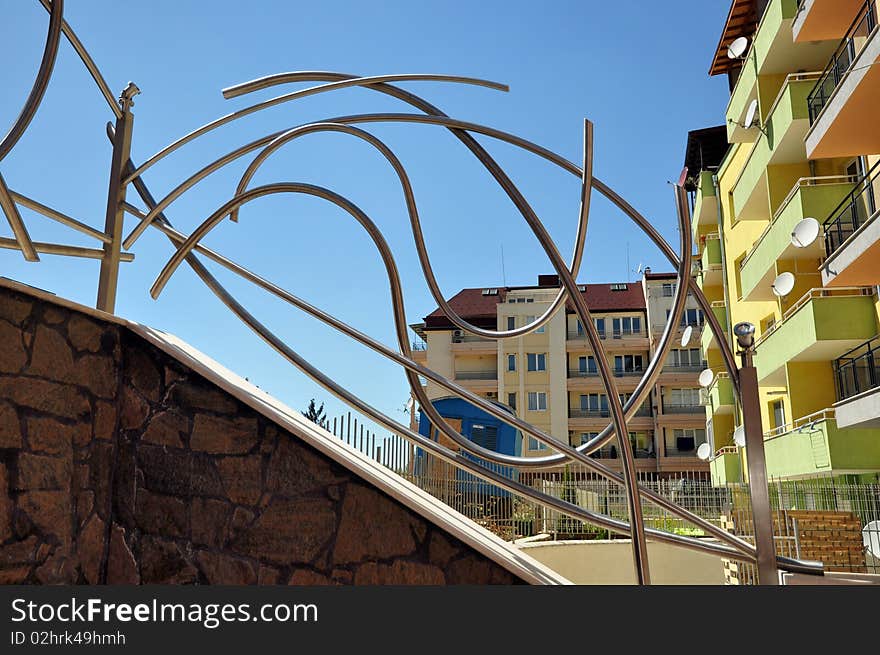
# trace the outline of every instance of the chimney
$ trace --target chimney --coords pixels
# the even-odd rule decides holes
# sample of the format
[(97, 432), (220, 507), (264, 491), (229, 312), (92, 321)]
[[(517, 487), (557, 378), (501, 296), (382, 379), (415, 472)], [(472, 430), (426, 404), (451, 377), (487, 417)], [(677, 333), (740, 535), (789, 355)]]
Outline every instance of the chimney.
[(555, 274), (549, 275), (538, 275), (538, 287), (558, 287), (562, 285), (559, 279), (559, 276)]

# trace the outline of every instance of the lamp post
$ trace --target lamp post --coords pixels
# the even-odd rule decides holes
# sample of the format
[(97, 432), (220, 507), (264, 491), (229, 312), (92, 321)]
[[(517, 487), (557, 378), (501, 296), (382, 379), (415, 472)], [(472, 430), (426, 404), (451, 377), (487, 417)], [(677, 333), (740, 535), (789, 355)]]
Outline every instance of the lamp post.
[(758, 583), (762, 585), (778, 585), (778, 576), (772, 517), (769, 495), (757, 374), (753, 361), (755, 349), (754, 342), (755, 326), (747, 321), (735, 324), (733, 330), (739, 349), (738, 353), (741, 358), (739, 377), (743, 423), (747, 453), (750, 491), (758, 573)]

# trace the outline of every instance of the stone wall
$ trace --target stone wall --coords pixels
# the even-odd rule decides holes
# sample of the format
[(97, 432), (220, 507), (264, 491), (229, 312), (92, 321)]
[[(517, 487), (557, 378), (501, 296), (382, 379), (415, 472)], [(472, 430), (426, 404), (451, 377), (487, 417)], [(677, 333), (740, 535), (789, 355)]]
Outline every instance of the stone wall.
[(231, 396), (124, 327), (5, 288), (0, 288), (0, 583), (215, 584), (507, 584), (521, 582), (513, 574)]

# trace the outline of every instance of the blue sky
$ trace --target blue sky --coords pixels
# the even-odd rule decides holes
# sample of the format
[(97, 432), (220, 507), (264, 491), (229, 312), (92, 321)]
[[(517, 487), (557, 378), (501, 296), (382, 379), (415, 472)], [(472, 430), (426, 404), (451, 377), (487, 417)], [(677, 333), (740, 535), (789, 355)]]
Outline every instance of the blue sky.
[[(586, 1), (572, 2), (338, 2), (146, 0), (128, 2), (67, 0), (65, 16), (98, 63), (114, 94), (134, 80), (143, 92), (136, 98), (132, 158), (139, 163), (178, 137), (216, 117), (292, 89), (285, 86), (227, 102), (219, 92), (223, 87), (272, 73), (296, 70), (331, 70), (357, 74), (440, 73), (480, 77), (510, 84), (510, 93), (438, 83), (403, 83), (451, 115), (512, 131), (579, 163), (584, 116), (595, 122), (595, 174), (629, 200), (677, 246), (671, 181), (680, 174), (688, 130), (721, 124), (728, 96), (726, 78), (708, 78), (707, 71), (729, 4), (726, 0), (672, 0), (667, 3)], [(530, 284), (552, 268), (510, 201), (456, 139), (435, 126), (373, 124), (366, 128), (388, 143), (410, 172), (435, 270), (447, 297), (467, 286)], [(365, 233), (341, 211), (316, 199), (286, 196), (260, 200), (243, 209), (240, 224), (224, 223), (204, 242), (389, 345), (395, 344), (385, 272)], [(103, 227), (110, 148), (103, 131), (112, 114), (70, 46), (63, 40), (53, 79), (29, 131), (0, 166), (9, 187), (94, 226)], [(156, 302), (147, 290), (172, 251), (166, 239), (152, 229), (135, 245), (136, 261), (122, 266), (118, 314), (175, 333), (293, 406), (302, 409), (313, 396), (326, 400), (330, 415), (343, 411), (342, 405), (277, 356), (229, 313), (184, 266)], [(403, 273), (408, 323), (419, 319), (435, 308), (418, 266), (401, 191), (391, 168), (364, 143), (336, 134), (307, 136), (276, 153), (253, 182), (302, 181), (329, 187), (351, 199), (380, 225)], [(407, 387), (400, 369), (315, 321), (218, 269), (212, 269), (255, 315), (320, 368), (403, 423)], [(154, 195), (161, 198), (191, 173), (228, 150), (267, 133), (327, 117), (373, 111), (413, 111), (401, 103), (364, 90), (350, 89), (281, 105), (211, 133), (162, 161), (144, 176)], [(49, 16), (36, 0), (5, 3), (0, 32), (1, 131), (5, 132), (18, 114), (38, 68)], [(523, 191), (567, 258), (573, 246), (580, 183), (573, 177), (504, 144), (480, 138)], [(581, 282), (633, 280), (639, 263), (664, 271), (669, 267), (653, 246), (611, 206), (595, 194)], [(26, 264), (16, 251), (0, 251), (0, 274), (93, 305), (98, 263), (45, 256), (40, 264)], [(189, 232), (229, 198), (248, 160), (242, 160), (188, 192), (166, 212), (177, 228)], [(94, 246), (94, 242), (23, 209), (33, 239)]]

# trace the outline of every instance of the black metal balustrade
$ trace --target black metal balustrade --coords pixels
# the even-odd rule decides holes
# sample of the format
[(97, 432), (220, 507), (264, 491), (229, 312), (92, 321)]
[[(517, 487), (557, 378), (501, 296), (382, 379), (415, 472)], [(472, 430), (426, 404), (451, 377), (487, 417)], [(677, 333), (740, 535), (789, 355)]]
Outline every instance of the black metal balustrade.
[(498, 376), (497, 370), (490, 371), (455, 371), (455, 379), (462, 380), (496, 380)]
[(880, 179), (880, 162), (876, 162), (864, 177), (855, 184), (852, 190), (834, 210), (824, 224), (826, 255), (830, 256), (836, 252), (877, 210), (874, 186)]
[(837, 384), (838, 400), (844, 400), (869, 390), (880, 387), (880, 334), (870, 340), (858, 346), (837, 359), (834, 364), (835, 375)]
[(849, 71), (854, 61), (861, 52), (868, 37), (876, 27), (877, 23), (875, 0), (867, 0), (861, 8), (849, 30), (832, 56), (830, 61), (816, 85), (807, 97), (810, 122), (812, 126), (841, 82)]

